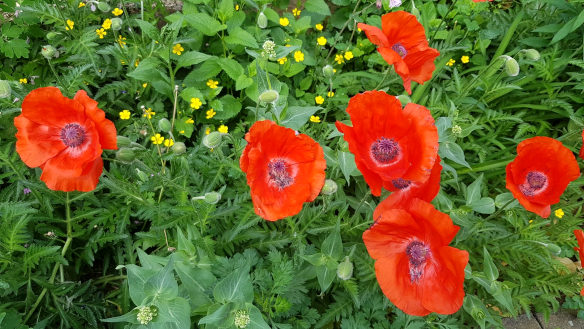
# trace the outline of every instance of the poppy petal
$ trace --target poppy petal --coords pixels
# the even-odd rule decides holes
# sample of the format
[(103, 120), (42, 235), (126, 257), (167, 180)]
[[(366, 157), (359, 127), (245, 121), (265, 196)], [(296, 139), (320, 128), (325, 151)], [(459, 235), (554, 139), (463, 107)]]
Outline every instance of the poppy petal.
[(428, 44), (425, 34), (425, 29), (418, 21), (415, 15), (404, 11), (395, 11), (397, 12), (388, 13), (382, 16), (382, 28), (383, 34), (387, 36), (390, 47), (397, 43), (401, 44), (408, 52), (407, 56), (409, 56), (409, 50), (419, 46), (427, 46)]
[(96, 129), (98, 130), (100, 143), (103, 149), (117, 150), (117, 131), (113, 122), (105, 118), (105, 112), (98, 108), (98, 102), (90, 98), (84, 90), (79, 90), (75, 95), (74, 99), (83, 105), (85, 109), (85, 114), (94, 121)]
[(61, 140), (59, 136), (60, 132), (59, 128), (39, 124), (32, 121), (21, 115), (14, 118), (14, 123), (18, 131), (16, 135), (16, 150), (25, 164), (32, 168), (41, 166), (45, 162), (59, 153), (67, 147)]
[(366, 230), (363, 234), (363, 240), (368, 252), (373, 259), (380, 259), (399, 252), (403, 252), (412, 236), (420, 234), (422, 228), (418, 224), (408, 212), (402, 209), (386, 209), (380, 204), (376, 209), (374, 213), (374, 223), (370, 229)]
[(53, 190), (66, 191), (64, 192), (75, 191), (88, 192), (94, 190), (96, 187), (103, 169), (103, 161), (101, 157), (97, 157), (96, 159), (85, 164), (81, 169), (78, 175), (70, 176), (71, 171), (64, 172), (61, 167), (55, 166), (53, 164), (50, 160), (43, 166), (43, 172), (41, 176), (41, 180), (44, 181), (49, 189)]
[(357, 27), (363, 31), (364, 31), (368, 39), (374, 44), (381, 47), (386, 47), (390, 46), (387, 39), (387, 36), (383, 34), (382, 30), (376, 27), (369, 25), (361, 23), (357, 23)]
[(55, 87), (43, 87), (31, 91), (24, 99), (22, 105), (22, 115), (28, 119), (38, 124), (61, 128), (70, 123), (81, 123), (85, 121), (84, 109), (78, 102), (63, 96), (60, 90)]
[(395, 65), (395, 70), (397, 74), (401, 77), (403, 81), (404, 89), (411, 95), (411, 83), (410, 70), (408, 66), (404, 60), (400, 57), (398, 53), (391, 49), (386, 47), (381, 47), (377, 49), (380, 54), (387, 63), (391, 65)]

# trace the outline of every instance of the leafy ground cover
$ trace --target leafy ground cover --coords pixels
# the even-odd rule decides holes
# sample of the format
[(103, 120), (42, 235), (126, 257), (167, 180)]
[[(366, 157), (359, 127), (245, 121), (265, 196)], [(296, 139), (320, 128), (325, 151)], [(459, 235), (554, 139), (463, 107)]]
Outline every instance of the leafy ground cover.
[(2, 1), (0, 101), (0, 328), (498, 328), (502, 318), (535, 312), (548, 316), (562, 308), (577, 310), (584, 319), (582, 288), (582, 179), (580, 173), (584, 102), (584, 9), (581, 1), (546, 0), (474, 2), (470, 0), (412, 1), (311, 0), (301, 1), (204, 0), (166, 1)]

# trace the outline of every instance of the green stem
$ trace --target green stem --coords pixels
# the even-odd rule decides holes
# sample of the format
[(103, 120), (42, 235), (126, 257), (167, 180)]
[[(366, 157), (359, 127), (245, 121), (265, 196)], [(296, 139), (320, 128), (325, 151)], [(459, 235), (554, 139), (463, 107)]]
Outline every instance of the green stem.
[(509, 28), (507, 29), (506, 33), (501, 42), (493, 57), (495, 59), (496, 59), (504, 53), (511, 39), (514, 35), (516, 30), (522, 19), (524, 15), (524, 11), (522, 9), (516, 16)]
[[(61, 252), (61, 256), (64, 257), (73, 239), (71, 218), (70, 209), (70, 197), (69, 192), (66, 192), (66, 210), (67, 237), (66, 241), (63, 247)], [(49, 288), (44, 288), (24, 320), (25, 324), (29, 320), (47, 292)], [(54, 283), (57, 273), (61, 264), (57, 262), (54, 267), (50, 278), (48, 282), (51, 286)]]
[(509, 162), (513, 160), (514, 159), (503, 159), (505, 160), (500, 160), (492, 163), (480, 165), (470, 168), (464, 168), (456, 171), (458, 175), (469, 173), (472, 172), (480, 172), (506, 166)]
[(514, 201), (515, 201), (515, 198), (513, 198), (506, 203), (498, 210), (494, 213), (490, 215), (486, 218), (484, 220), (486, 221), (497, 216), (509, 205)]

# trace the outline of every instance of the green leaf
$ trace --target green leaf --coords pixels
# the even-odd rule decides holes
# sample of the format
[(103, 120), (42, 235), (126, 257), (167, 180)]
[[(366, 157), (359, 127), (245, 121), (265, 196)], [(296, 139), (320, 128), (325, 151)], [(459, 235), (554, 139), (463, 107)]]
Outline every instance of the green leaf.
[(324, 240), (321, 249), (322, 253), (338, 261), (343, 255), (343, 250), (341, 238), (339, 231), (335, 229), (334, 231), (330, 233), (328, 237)]
[(321, 266), (325, 264), (326, 262), (326, 256), (321, 253), (317, 253), (315, 254), (302, 256), (302, 258), (309, 262), (311, 264), (315, 266)]
[(327, 261), (326, 265), (316, 267), (317, 280), (322, 292), (325, 292), (330, 286), (336, 275), (337, 262), (331, 259)]
[(307, 0), (305, 4), (305, 9), (310, 12), (319, 13), (317, 14), (329, 16), (332, 15), (328, 6), (324, 0)]
[(243, 29), (239, 27), (237, 27), (230, 31), (228, 36), (224, 38), (225, 42), (229, 44), (234, 44), (241, 45), (252, 48), (257, 48), (259, 47), (256, 40), (253, 35)]
[(242, 109), (242, 105), (240, 101), (231, 95), (224, 95), (220, 100), (222, 107), (222, 111), (218, 111), (214, 118), (218, 120), (224, 120), (229, 119), (237, 115)]
[(495, 212), (495, 204), (493, 199), (489, 197), (484, 197), (470, 204), (470, 207), (475, 211), (482, 214), (491, 214)]
[(213, 36), (218, 32), (227, 28), (227, 26), (221, 23), (207, 14), (205, 13), (193, 13), (184, 16), (184, 17), (188, 24), (189, 24), (202, 33), (208, 36)]
[(289, 106), (285, 112), (284, 118), (281, 120), (280, 124), (284, 126), (295, 130), (299, 130), (310, 118), (314, 113), (322, 108), (318, 106), (308, 106), (304, 107), (296, 106)]
[(178, 294), (178, 285), (175, 279), (173, 270), (174, 266), (172, 257), (170, 258), (166, 266), (156, 274), (149, 279), (144, 286), (144, 290), (147, 296), (152, 297), (156, 299), (170, 299), (176, 297)]
[(140, 62), (137, 68), (133, 71), (127, 74), (130, 78), (131, 77), (135, 79), (149, 82), (156, 81), (162, 78), (159, 67), (162, 63), (156, 58), (152, 57), (148, 57)]
[(137, 319), (138, 309), (135, 309), (123, 315), (115, 317), (103, 319), (100, 320), (103, 322), (128, 322), (134, 324), (139, 324), (138, 320)]
[(249, 311), (250, 321), (247, 326), (246, 329), (271, 329), (270, 327), (265, 321), (259, 309), (251, 304), (249, 304), (245, 305), (249, 307)]
[(216, 279), (210, 271), (193, 266), (191, 264), (187, 264), (180, 262), (176, 262), (175, 269), (182, 283), (182, 287), (188, 292), (190, 299), (190, 304), (195, 308), (205, 305), (211, 302), (210, 298), (207, 295), (206, 291), (210, 291), (216, 280)]
[(453, 142), (444, 142), (440, 144), (439, 153), (440, 157), (449, 159), (470, 169), (470, 165), (466, 162), (463, 150), (459, 145)]
[(225, 320), (229, 318), (229, 315), (233, 307), (233, 303), (229, 303), (223, 305), (217, 309), (212, 313), (200, 319), (198, 323), (199, 325), (206, 324), (219, 325), (226, 321)]
[(583, 24), (584, 24), (584, 10), (582, 10), (578, 16), (573, 18), (564, 25), (554, 36), (551, 41), (551, 44), (555, 43), (563, 39), (569, 34), (577, 29)]
[(139, 26), (143, 33), (144, 34), (145, 34), (153, 40), (158, 40), (160, 39), (159, 30), (154, 25), (149, 22), (139, 19), (134, 20), (137, 22)]
[(214, 289), (213, 294), (216, 300), (221, 303), (236, 301), (243, 302), (253, 302), (253, 288), (247, 268), (239, 268), (219, 282)]
[(486, 247), (483, 247), (484, 258), (483, 263), (483, 271), (485, 274), (487, 279), (491, 281), (496, 281), (499, 276), (499, 272), (490, 255)]
[(241, 74), (236, 80), (236, 90), (238, 91), (246, 88), (252, 85), (254, 81), (252, 78), (248, 77), (244, 74)]
[(486, 319), (487, 317), (491, 317), (489, 312), (486, 307), (483, 303), (477, 296), (473, 295), (467, 295), (464, 299), (463, 307), (466, 312), (472, 316), (474, 320), (478, 323), (481, 329), (485, 329)]
[(136, 305), (142, 305), (143, 301), (146, 299), (147, 295), (144, 288), (147, 281), (157, 273), (157, 271), (153, 269), (149, 269), (137, 266), (133, 264), (125, 265), (127, 272), (130, 296), (132, 302)]
[(177, 65), (177, 69), (184, 67), (195, 65), (205, 61), (213, 56), (208, 55), (197, 51), (191, 51), (183, 53), (180, 57), (179, 57)]
[(222, 22), (226, 22), (227, 21), (233, 16), (234, 12), (234, 7), (233, 0), (221, 0), (217, 9), (217, 13), (219, 18)]
[(476, 180), (467, 187), (466, 192), (466, 205), (470, 205), (478, 201), (481, 197), (481, 193), (483, 174), (481, 174)]
[(351, 175), (357, 168), (355, 161), (355, 158), (353, 154), (349, 152), (344, 152), (340, 151), (337, 153), (338, 163), (340, 168), (343, 174), (344, 175), (348, 185), (350, 185), (350, 177)]
[(187, 300), (181, 297), (177, 297), (169, 300), (164, 300), (156, 304), (158, 311), (157, 322), (169, 323), (173, 328), (180, 329), (187, 329), (191, 328), (190, 323), (190, 308), (189, 304)]
[(232, 59), (228, 58), (220, 58), (218, 61), (219, 66), (223, 69), (222, 70), (226, 72), (229, 77), (235, 81), (242, 75), (244, 74), (244, 70), (242, 66), (236, 61)]

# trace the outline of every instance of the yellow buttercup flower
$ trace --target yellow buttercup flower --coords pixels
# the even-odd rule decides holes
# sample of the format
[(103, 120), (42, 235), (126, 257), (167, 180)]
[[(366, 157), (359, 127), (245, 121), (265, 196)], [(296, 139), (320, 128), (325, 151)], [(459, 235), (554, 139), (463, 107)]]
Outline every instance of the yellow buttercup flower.
[(212, 108), (207, 111), (206, 112), (206, 119), (210, 119), (214, 117), (216, 114), (216, 112)]
[(125, 43), (126, 38), (121, 35), (119, 35), (118, 38), (117, 43), (121, 46), (119, 47), (124, 48), (124, 45), (126, 45), (126, 41)]
[(326, 45), (327, 41), (327, 40), (324, 36), (321, 36), (317, 39), (317, 43), (321, 46), (322, 46)]
[(446, 65), (451, 67), (452, 66), (455, 64), (455, 60), (451, 58), (446, 64)]
[(138, 59), (134, 61), (136, 62), (134, 63), (135, 67), (139, 67), (138, 66), (140, 62)]
[(322, 31), (323, 29), (323, 25), (319, 23), (320, 24), (316, 24), (315, 27), (318, 31)]
[(218, 129), (219, 132), (225, 134), (229, 133), (228, 132), (228, 127), (224, 125), (220, 125)]
[(156, 135), (151, 137), (151, 140), (153, 144), (158, 145), (163, 143), (164, 139), (161, 135), (157, 133)]
[(146, 118), (150, 119), (157, 113), (151, 110), (153, 109), (149, 108), (146, 108), (148, 109), (144, 109), (144, 112), (143, 117), (148, 117)]
[(66, 26), (67, 24), (66, 30), (72, 30), (74, 27), (74, 23), (75, 25), (74, 21), (67, 19), (66, 22)]
[(110, 29), (112, 24), (112, 23), (111, 19), (107, 18), (109, 19), (105, 19), (102, 25), (102, 27), (106, 30)]
[(190, 124), (194, 124), (194, 120), (192, 118), (188, 118), (185, 122), (185, 123)]
[(83, 2), (79, 2), (78, 7), (79, 8), (86, 6), (87, 5)]
[(184, 130), (180, 130), (179, 132), (180, 134), (184, 134), (186, 132)]
[(211, 79), (209, 80), (208, 80), (206, 84), (209, 88), (214, 89), (218, 87), (218, 81), (215, 81)]
[(173, 46), (172, 51), (173, 53), (178, 55), (179, 56), (181, 55), (184, 50), (184, 49), (180, 43), (178, 43)]
[(293, 16), (298, 17), (300, 14), (301, 12), (302, 11), (297, 8), (294, 8), (292, 12), (293, 14)]
[(235, 10), (238, 11), (240, 8), (239, 4), (236, 4), (235, 6)]
[(335, 93), (332, 91), (330, 91), (327, 93), (327, 97), (331, 98), (334, 97)]
[(339, 54), (336, 54), (335, 57), (335, 62), (336, 60), (337, 64), (341, 64), (344, 63), (344, 59), (343, 55)]
[(310, 119), (310, 121), (316, 123), (320, 123), (321, 121), (319, 116), (311, 116)]
[(470, 59), (469, 56), (465, 56), (467, 55), (461, 57), (461, 62), (465, 64), (468, 63), (469, 63)]
[(119, 113), (120, 119), (124, 120), (128, 120), (131, 116), (131, 112), (128, 110), (124, 110), (120, 112)]
[(205, 134), (208, 135), (209, 135), (211, 131), (209, 127), (207, 127), (205, 131)]
[(97, 35), (98, 35), (100, 39), (103, 39), (104, 36), (108, 34), (107, 33), (103, 28), (95, 30)]
[(144, 88), (146, 88), (148, 84), (147, 83), (143, 83), (142, 86)]
[(116, 7), (112, 12), (113, 15), (118, 16), (122, 15), (123, 14), (123, 10), (120, 9)]
[(555, 210), (554, 213), (557, 218), (561, 218), (565, 215), (564, 211), (560, 208), (560, 209)]
[(174, 145), (174, 143), (173, 139), (168, 139), (164, 140), (164, 146), (166, 147), (170, 147)]
[(294, 52), (294, 58), (296, 62), (300, 62), (304, 61), (304, 54), (300, 51), (298, 50)]
[(358, 28), (357, 30), (358, 32), (362, 32), (362, 29)]
[(199, 109), (202, 105), (202, 103), (200, 99), (198, 98), (191, 98), (190, 101), (190, 107), (195, 109)]
[(352, 52), (351, 51), (347, 51), (344, 55), (344, 58), (348, 61), (352, 59), (353, 57), (354, 59), (354, 56)]
[(277, 60), (280, 65), (282, 65), (286, 63), (287, 62), (287, 58), (286, 57), (282, 57), (284, 58), (281, 58)]
[(280, 18), (279, 21), (280, 25), (284, 26), (288, 26), (289, 25), (289, 21), (288, 18), (284, 17), (282, 18)]
[(315, 99), (316, 104), (320, 105), (324, 103), (324, 99), (323, 97), (319, 95), (320, 96), (316, 96)]
[(20, 80), (19, 78), (19, 83), (22, 84), (27, 84), (28, 82), (26, 78), (21, 78)]

